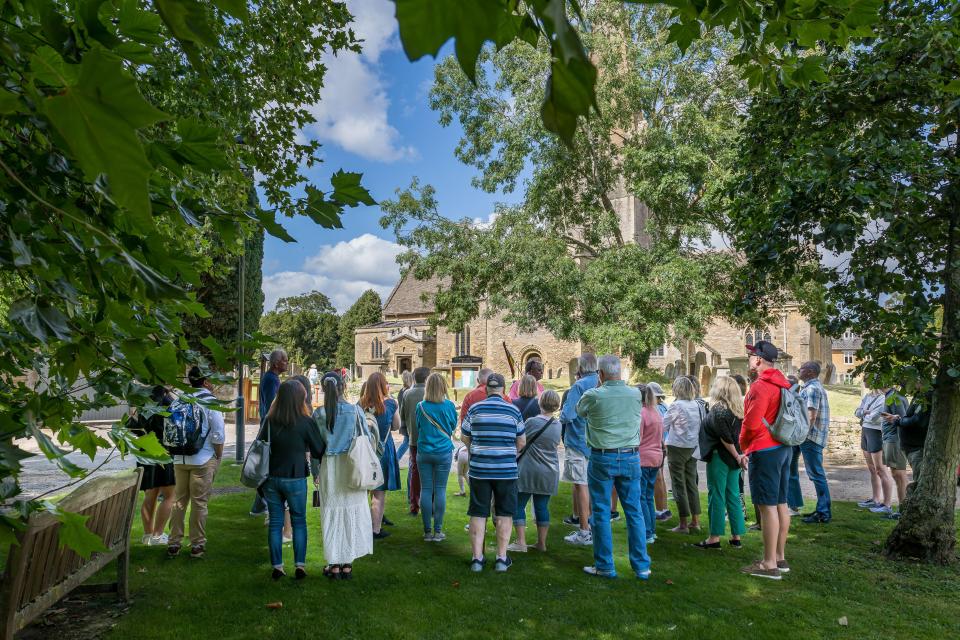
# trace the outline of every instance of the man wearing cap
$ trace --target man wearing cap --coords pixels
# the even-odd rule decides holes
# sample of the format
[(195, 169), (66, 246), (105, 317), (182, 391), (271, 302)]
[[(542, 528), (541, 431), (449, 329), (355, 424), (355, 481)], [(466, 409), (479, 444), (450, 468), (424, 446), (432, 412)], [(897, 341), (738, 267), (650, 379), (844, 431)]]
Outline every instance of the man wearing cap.
[(615, 578), (616, 574), (613, 558), (610, 518), (611, 489), (615, 488), (623, 508), (627, 526), (629, 558), (632, 569), (637, 577), (646, 580), (650, 575), (650, 561), (646, 547), (646, 529), (641, 510), (641, 470), (639, 449), (642, 400), (638, 388), (626, 384), (621, 378), (621, 361), (617, 355), (605, 355), (600, 358), (598, 363), (601, 386), (587, 390), (577, 404), (576, 413), (587, 420), (586, 438), (591, 451), (588, 469), (588, 482), (592, 511), (594, 564), (583, 569), (588, 574), (600, 577)]
[(517, 482), (518, 478), (517, 453), (525, 446), (524, 423), (519, 409), (503, 397), (506, 391), (504, 376), (492, 372), (487, 378), (486, 386), (487, 398), (471, 407), (461, 425), (461, 440), (469, 449), (469, 465), (470, 501), (468, 509), (472, 552), (471, 571), (481, 572), (485, 564), (484, 543), (486, 520), (490, 515), (491, 497), (494, 501), (497, 544), (495, 571), (506, 572), (513, 562), (506, 554), (517, 504)]
[(779, 581), (789, 568), (785, 558), (785, 546), (790, 524), (787, 495), (792, 449), (775, 440), (767, 427), (775, 422), (781, 404), (781, 389), (790, 389), (791, 383), (773, 366), (779, 355), (777, 348), (768, 341), (759, 341), (754, 345), (747, 345), (751, 374), (756, 373), (756, 380), (750, 387), (744, 401), (744, 414), (740, 437), (742, 455), (737, 458), (742, 468), (749, 466), (749, 483), (753, 504), (758, 505), (762, 523), (763, 559), (742, 569), (745, 574)]
[(808, 412), (810, 428), (807, 440), (799, 446), (807, 474), (816, 489), (817, 501), (815, 510), (804, 517), (802, 521), (809, 524), (816, 523), (829, 523), (832, 517), (830, 492), (823, 464), (823, 451), (827, 444), (830, 415), (829, 403), (826, 392), (819, 380), (821, 369), (819, 362), (809, 361), (802, 364), (798, 372), (801, 383), (799, 393), (804, 402)]

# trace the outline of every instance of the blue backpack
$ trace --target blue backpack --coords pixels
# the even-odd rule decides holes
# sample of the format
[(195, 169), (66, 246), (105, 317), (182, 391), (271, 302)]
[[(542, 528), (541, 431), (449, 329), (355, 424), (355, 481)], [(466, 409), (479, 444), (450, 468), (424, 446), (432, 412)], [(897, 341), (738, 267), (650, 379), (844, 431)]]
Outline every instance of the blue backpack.
[(164, 418), (162, 443), (170, 455), (196, 455), (202, 448), (208, 432), (206, 422), (206, 412), (195, 402), (189, 402), (177, 397), (168, 409), (169, 415)]
[(807, 438), (810, 430), (809, 415), (807, 411), (806, 404), (794, 387), (787, 389), (781, 387), (780, 407), (773, 424), (769, 424), (763, 419), (765, 425), (775, 440), (785, 445), (794, 446), (802, 444)]

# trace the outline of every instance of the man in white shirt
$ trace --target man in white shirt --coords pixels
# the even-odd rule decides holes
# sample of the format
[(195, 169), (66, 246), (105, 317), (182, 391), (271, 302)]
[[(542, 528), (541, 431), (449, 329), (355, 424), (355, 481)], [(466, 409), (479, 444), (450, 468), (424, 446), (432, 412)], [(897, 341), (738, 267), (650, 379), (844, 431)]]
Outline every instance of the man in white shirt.
[[(168, 558), (174, 558), (179, 554), (184, 533), (184, 524), (186, 509), (190, 505), (190, 528), (191, 558), (198, 559), (204, 557), (206, 541), (205, 528), (207, 513), (207, 505), (214, 478), (222, 457), (225, 438), (225, 427), (222, 413), (197, 403), (193, 408), (204, 415), (201, 434), (202, 446), (194, 455), (173, 455), (176, 486), (175, 499), (171, 516), (171, 529), (167, 551)], [(197, 367), (191, 367), (188, 376), (189, 382), (197, 391), (187, 396), (206, 401), (215, 401), (211, 384)]]

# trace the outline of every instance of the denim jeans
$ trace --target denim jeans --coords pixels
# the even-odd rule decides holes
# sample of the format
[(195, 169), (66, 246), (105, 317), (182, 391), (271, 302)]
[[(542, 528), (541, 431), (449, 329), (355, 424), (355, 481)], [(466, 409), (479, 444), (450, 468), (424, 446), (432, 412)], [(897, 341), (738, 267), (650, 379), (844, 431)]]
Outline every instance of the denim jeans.
[(612, 488), (616, 488), (626, 519), (630, 565), (637, 576), (651, 569), (646, 547), (646, 530), (641, 510), (641, 470), (638, 452), (622, 452), (610, 453), (592, 452), (588, 466), (588, 487), (592, 508), (593, 544), (595, 567), (599, 571), (615, 575), (615, 566), (613, 560), (610, 517)]
[(514, 525), (525, 525), (526, 521), (526, 507), (532, 496), (536, 523), (538, 526), (545, 525), (549, 525), (550, 520), (549, 507), (550, 495), (519, 492), (516, 513), (513, 519)]
[(655, 486), (660, 467), (641, 467), (641, 504), (647, 539), (651, 538), (655, 536), (656, 522), (656, 513), (654, 497)]
[(409, 435), (403, 437), (401, 444), (397, 450), (397, 456), (398, 462), (407, 451), (409, 447), (410, 442)]
[(823, 447), (807, 439), (799, 447), (802, 453), (807, 474), (814, 485), (817, 495), (816, 513), (828, 518), (832, 518), (831, 507), (831, 501), (828, 483), (823, 464)]
[(788, 506), (789, 507), (798, 511), (803, 508), (803, 500), (799, 478), (799, 459), (801, 455), (801, 446), (792, 446), (792, 456), (790, 465), (787, 500)]
[(431, 453), (417, 452), (417, 462), (420, 472), (420, 507), (424, 531), (428, 532), (432, 531), (441, 532), (446, 504), (446, 489), (452, 463), (451, 452), (441, 453)]
[(305, 566), (307, 543), (306, 507), (307, 485), (306, 478), (275, 478), (271, 477), (261, 486), (269, 511), (268, 544), (272, 567), (279, 568), (283, 567), (282, 552), (282, 531), (284, 522), (285, 504), (289, 508), (293, 533), (293, 545), (295, 566)]

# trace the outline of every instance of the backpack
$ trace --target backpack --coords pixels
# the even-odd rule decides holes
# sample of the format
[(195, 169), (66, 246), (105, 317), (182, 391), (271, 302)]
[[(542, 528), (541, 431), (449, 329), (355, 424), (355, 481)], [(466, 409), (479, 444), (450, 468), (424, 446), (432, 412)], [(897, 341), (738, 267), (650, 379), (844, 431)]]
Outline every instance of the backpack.
[(763, 419), (765, 425), (775, 440), (785, 445), (794, 446), (801, 444), (806, 440), (810, 430), (809, 417), (804, 400), (794, 388), (786, 389), (781, 387), (780, 406), (773, 424), (769, 424)]
[(202, 449), (204, 442), (209, 431), (206, 427), (206, 413), (196, 402), (192, 403), (180, 398), (176, 398), (168, 409), (169, 415), (164, 418), (162, 443), (170, 455), (195, 455)]

